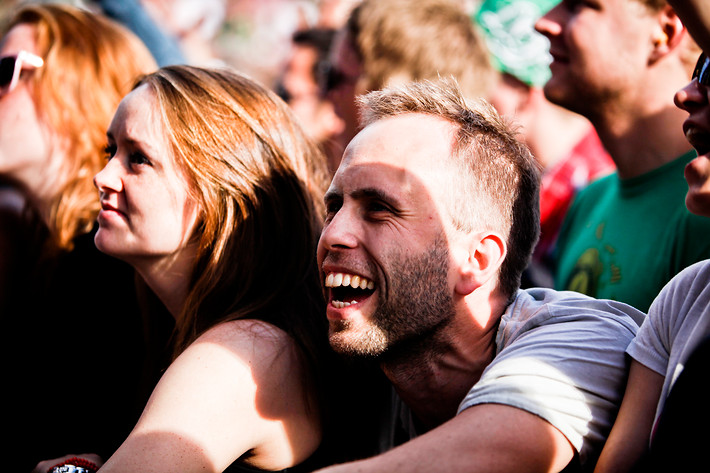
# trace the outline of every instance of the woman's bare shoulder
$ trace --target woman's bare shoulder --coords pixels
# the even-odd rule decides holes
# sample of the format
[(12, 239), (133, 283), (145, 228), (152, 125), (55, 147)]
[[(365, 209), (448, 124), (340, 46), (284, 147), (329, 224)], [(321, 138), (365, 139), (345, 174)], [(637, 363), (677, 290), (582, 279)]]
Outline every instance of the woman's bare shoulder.
[(286, 350), (294, 349), (296, 345), (292, 337), (283, 330), (269, 323), (254, 319), (242, 319), (221, 323), (211, 328), (201, 335), (191, 346), (199, 346), (203, 344), (213, 344), (250, 358), (265, 358), (270, 359)]

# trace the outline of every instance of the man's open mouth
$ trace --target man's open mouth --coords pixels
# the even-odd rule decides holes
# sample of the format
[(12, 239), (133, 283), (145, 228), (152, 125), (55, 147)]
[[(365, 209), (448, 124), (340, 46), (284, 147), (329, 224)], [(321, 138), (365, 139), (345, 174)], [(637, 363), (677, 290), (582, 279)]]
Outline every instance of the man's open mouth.
[(359, 275), (344, 273), (328, 273), (325, 279), (325, 287), (330, 288), (329, 300), (332, 305), (337, 308), (341, 308), (356, 304), (368, 298), (374, 291), (375, 285), (373, 281)]

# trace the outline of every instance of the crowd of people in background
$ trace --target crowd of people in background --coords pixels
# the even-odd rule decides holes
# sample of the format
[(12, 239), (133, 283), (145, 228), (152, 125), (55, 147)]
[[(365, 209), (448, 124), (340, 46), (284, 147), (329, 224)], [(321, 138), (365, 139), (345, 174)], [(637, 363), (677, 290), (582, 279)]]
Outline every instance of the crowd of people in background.
[(705, 379), (710, 358), (710, 143), (710, 3), (702, 0), (11, 0), (0, 5), (0, 315), (6, 336), (1, 355), (7, 384), (5, 423), (11, 470), (37, 473), (100, 472), (593, 472), (690, 471), (702, 464), (707, 435), (691, 427), (710, 420)]

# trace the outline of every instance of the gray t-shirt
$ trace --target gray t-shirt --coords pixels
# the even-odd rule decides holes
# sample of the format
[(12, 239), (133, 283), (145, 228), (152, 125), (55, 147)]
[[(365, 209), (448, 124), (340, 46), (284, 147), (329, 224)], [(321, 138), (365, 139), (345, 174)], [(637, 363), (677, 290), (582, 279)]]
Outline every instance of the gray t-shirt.
[(627, 349), (630, 356), (640, 363), (665, 377), (664, 383), (656, 414), (657, 418), (673, 385), (683, 369), (685, 363), (693, 350), (710, 332), (710, 259), (689, 266), (674, 277), (663, 289), (650, 307), (648, 316), (640, 328), (637, 336)]
[[(492, 403), (514, 406), (540, 416), (562, 432), (578, 452), (582, 463), (597, 457), (612, 425), (622, 398), (628, 366), (624, 351), (635, 335), (645, 314), (627, 305), (616, 301), (598, 300), (572, 292), (560, 292), (549, 289), (535, 288), (520, 291), (502, 316), (496, 338), (496, 356), (460, 404), (458, 413), (474, 405)], [(403, 430), (409, 438), (415, 437), (411, 415), (398, 398), (394, 397), (390, 421), (381, 438), (382, 450), (400, 443)]]

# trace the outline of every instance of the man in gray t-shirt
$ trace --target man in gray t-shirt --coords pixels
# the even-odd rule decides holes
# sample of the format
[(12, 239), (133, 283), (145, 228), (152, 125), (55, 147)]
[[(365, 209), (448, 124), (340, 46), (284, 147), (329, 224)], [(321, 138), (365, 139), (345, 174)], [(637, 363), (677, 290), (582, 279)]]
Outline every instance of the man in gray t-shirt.
[(625, 350), (644, 315), (625, 304), (543, 289), (519, 291), (520, 278), (539, 235), (539, 170), (532, 156), (488, 104), (467, 102), (453, 81), (412, 83), (362, 96), (363, 129), (350, 143), (325, 197), (326, 218), (317, 253), (325, 289), (331, 346), (343, 355), (377, 360), (400, 400), (383, 426), (382, 449), (402, 444), (372, 458), (329, 468), (323, 471), (441, 472), (488, 471), (560, 471), (568, 465), (589, 468), (601, 448), (619, 404), (626, 374)]

